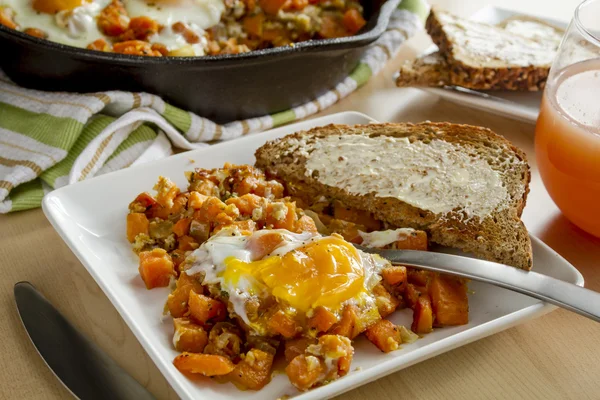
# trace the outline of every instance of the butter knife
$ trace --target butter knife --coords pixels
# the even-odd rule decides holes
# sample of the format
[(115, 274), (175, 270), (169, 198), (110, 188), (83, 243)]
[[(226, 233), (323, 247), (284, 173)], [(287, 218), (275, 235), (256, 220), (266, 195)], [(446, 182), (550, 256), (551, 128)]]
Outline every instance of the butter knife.
[(76, 398), (84, 400), (92, 399), (131, 400), (149, 400), (155, 398), (145, 388), (119, 366), (101, 349), (81, 333), (57, 310), (51, 304), (30, 282), (18, 282), (14, 288), (14, 293), (18, 311), (23, 325), (36, 349), (47, 365), (56, 376)]
[(600, 293), (532, 271), (526, 271), (502, 264), (473, 258), (442, 253), (412, 250), (384, 250), (355, 245), (360, 250), (367, 253), (377, 254), (394, 264), (402, 265), (437, 272), (445, 273), (491, 284), (539, 299), (582, 315), (600, 323)]

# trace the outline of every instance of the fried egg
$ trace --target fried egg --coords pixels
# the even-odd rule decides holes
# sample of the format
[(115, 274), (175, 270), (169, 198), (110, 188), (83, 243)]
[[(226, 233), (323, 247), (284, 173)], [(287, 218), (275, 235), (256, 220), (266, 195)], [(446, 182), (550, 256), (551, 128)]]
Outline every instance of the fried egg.
[(286, 230), (262, 230), (245, 237), (234, 229), (223, 229), (191, 254), (186, 261), (190, 266), (185, 270), (189, 275), (204, 274), (204, 285), (218, 285), (221, 291), (225, 292), (236, 314), (250, 327), (260, 334), (264, 334), (265, 329), (248, 316), (246, 304), (252, 299), (264, 300), (270, 297), (276, 299), (277, 303), (294, 312), (309, 315), (315, 307), (323, 306), (337, 313), (350, 301), (361, 305), (372, 300), (370, 291), (380, 281), (380, 270), (388, 264), (386, 260), (360, 252), (338, 235), (324, 237), (313, 233), (293, 233)]
[(16, 0), (0, 0), (0, 4), (10, 7), (15, 13), (15, 21), (20, 28), (37, 28), (48, 34), (48, 39), (52, 41), (79, 47), (84, 47), (95, 40), (103, 37), (96, 25), (96, 18), (102, 9), (109, 4), (111, 0), (36, 0), (32, 1)]
[[(0, 5), (8, 6), (14, 11), (16, 24), (22, 28), (37, 28), (48, 34), (48, 39), (52, 41), (79, 47), (84, 47), (96, 40), (102, 38), (107, 39), (97, 28), (97, 17), (104, 8), (111, 3), (111, 0), (0, 0)], [(130, 18), (146, 16), (157, 21), (163, 28), (159, 33), (148, 39), (152, 43), (158, 42), (166, 45), (169, 50), (174, 50), (189, 46), (182, 35), (172, 31), (172, 25), (177, 22), (185, 23), (189, 28), (203, 38), (204, 30), (218, 24), (225, 9), (224, 0), (122, 0)], [(203, 48), (201, 44), (192, 45), (195, 55), (203, 55)]]

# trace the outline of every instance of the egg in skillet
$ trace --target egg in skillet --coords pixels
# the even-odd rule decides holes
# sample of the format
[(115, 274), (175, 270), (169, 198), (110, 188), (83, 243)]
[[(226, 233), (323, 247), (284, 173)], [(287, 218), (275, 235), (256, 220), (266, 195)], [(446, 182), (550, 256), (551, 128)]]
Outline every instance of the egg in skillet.
[[(85, 47), (97, 39), (108, 39), (99, 30), (97, 24), (98, 17), (104, 8), (110, 4), (113, 0), (0, 0), (0, 6), (9, 7), (14, 14), (14, 21), (20, 29), (31, 28), (37, 28), (46, 34), (48, 39), (52, 41), (79, 47)], [(225, 9), (224, 0), (121, 0), (128, 15), (123, 18), (129, 18), (145, 16), (155, 20), (161, 27), (161, 31), (147, 40), (152, 43), (158, 42), (166, 45), (169, 50), (178, 49), (189, 45), (182, 34), (172, 30), (173, 23), (181, 22), (200, 37), (204, 36), (204, 30), (218, 24)], [(203, 54), (201, 47), (196, 45), (195, 53), (199, 55)]]
[(263, 336), (269, 335), (268, 321), (273, 309), (282, 310), (303, 325), (302, 321), (311, 316), (315, 309), (321, 305), (339, 317), (345, 305), (354, 304), (372, 314), (370, 318), (379, 319), (372, 288), (379, 283), (381, 270), (390, 265), (380, 257), (360, 252), (338, 235), (324, 237), (318, 234), (306, 233), (297, 234), (284, 230), (265, 230), (257, 231), (248, 236), (243, 236), (234, 228), (225, 228), (188, 256), (186, 274), (204, 276), (203, 284), (219, 297), (228, 300), (230, 309), (251, 333)]

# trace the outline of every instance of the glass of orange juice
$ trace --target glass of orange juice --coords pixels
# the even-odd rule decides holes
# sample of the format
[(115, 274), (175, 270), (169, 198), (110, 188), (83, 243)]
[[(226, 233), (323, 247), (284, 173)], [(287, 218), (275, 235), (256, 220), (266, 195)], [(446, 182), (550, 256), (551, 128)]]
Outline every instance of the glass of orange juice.
[(548, 78), (535, 131), (535, 149), (538, 166), (544, 184), (550, 195), (565, 216), (576, 225), (595, 236), (600, 237), (600, 0), (587, 0), (579, 5), (562, 41)]

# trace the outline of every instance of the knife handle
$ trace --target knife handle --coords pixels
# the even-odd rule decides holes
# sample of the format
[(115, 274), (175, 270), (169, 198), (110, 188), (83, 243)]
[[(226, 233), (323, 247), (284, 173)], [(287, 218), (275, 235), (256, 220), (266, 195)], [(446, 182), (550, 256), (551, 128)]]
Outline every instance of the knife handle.
[(594, 320), (600, 323), (600, 293), (545, 275), (530, 271), (526, 271), (502, 264), (478, 259), (447, 254), (409, 250), (387, 250), (375, 251), (369, 248), (369, 252), (377, 253), (394, 264), (407, 266), (454, 275), (491, 284), (533, 297), (569, 310)]

